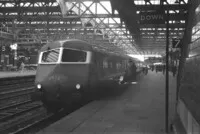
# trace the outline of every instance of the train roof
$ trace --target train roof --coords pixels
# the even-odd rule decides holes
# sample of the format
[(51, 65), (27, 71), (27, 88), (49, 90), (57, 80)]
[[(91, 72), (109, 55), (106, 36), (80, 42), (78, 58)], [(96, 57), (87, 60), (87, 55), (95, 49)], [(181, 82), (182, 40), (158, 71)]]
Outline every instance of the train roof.
[(80, 49), (78, 50), (94, 51), (103, 53), (115, 56), (123, 57), (127, 59), (134, 59), (132, 60), (136, 61), (138, 60), (132, 57), (127, 56), (129, 55), (122, 55), (111, 52), (109, 52), (105, 50), (103, 50), (100, 46), (94, 45), (92, 45), (88, 43), (85, 41), (77, 39), (68, 39), (66, 40), (60, 40), (49, 43), (48, 43), (42, 47), (40, 51), (45, 51), (49, 49), (53, 49), (61, 47), (71, 48)]
[(86, 42), (81, 40), (75, 39), (70, 39), (66, 40), (61, 40), (49, 43), (48, 43), (41, 48), (41, 51), (45, 51), (49, 49), (53, 49), (61, 47), (72, 48), (74, 48), (82, 50), (92, 50), (92, 46)]

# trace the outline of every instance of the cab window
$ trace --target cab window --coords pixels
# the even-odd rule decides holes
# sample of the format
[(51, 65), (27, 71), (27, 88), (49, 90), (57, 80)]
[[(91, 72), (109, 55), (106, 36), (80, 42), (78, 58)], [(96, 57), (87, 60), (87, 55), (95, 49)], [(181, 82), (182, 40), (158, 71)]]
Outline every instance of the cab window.
[(52, 63), (53, 61), (53, 63), (58, 61), (59, 54), (59, 50), (61, 49), (54, 49), (50, 50), (47, 51), (43, 52), (42, 51), (42, 55), (41, 62), (44, 63)]
[(62, 62), (86, 62), (86, 59), (87, 53), (83, 51), (78, 50), (66, 49), (67, 48), (63, 49)]

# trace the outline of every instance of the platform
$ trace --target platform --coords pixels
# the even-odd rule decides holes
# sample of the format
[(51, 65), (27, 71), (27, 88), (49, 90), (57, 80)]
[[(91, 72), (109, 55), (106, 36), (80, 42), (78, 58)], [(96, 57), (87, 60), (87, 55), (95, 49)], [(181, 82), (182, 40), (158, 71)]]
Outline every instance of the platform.
[[(124, 88), (120, 88), (115, 92), (111, 93), (108, 95), (83, 107), (60, 120), (46, 128), (36, 134), (44, 134), (61, 133), (65, 134), (69, 133), (78, 134), (117, 134), (119, 133), (124, 134), (128, 133), (135, 134), (165, 134), (165, 77), (162, 73), (158, 73), (149, 71), (148, 74), (141, 77), (137, 84), (132, 85), (126, 89)], [(176, 80), (170, 73), (170, 98), (169, 119), (171, 122), (175, 113), (175, 96)]]
[(0, 78), (14, 77), (19, 76), (24, 76), (35, 75), (36, 73), (36, 71), (25, 71), (11, 72), (6, 72), (0, 71)]

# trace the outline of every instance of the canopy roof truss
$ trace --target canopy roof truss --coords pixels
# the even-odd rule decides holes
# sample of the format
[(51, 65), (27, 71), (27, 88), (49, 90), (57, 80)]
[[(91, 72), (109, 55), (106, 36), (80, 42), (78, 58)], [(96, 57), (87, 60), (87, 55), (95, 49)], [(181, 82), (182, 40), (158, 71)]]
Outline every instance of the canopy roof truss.
[[(152, 24), (144, 25), (140, 24), (138, 20), (139, 13), (142, 11), (148, 11), (160, 8), (161, 3), (164, 10), (169, 10), (169, 21), (170, 39), (175, 38), (181, 39), (184, 33), (188, 6), (188, 0), (178, 0), (179, 2), (175, 4), (176, 0), (167, 0), (167, 2), (162, 3), (162, 0), (152, 0), (148, 1), (144, 0), (131, 0), (134, 5), (127, 6), (124, 0), (114, 0), (117, 4), (121, 2), (125, 3), (122, 7), (114, 7), (112, 2), (113, 0), (60, 0), (61, 1), (51, 0), (0, 0), (0, 15), (1, 31), (12, 33), (14, 33), (15, 41), (26, 44), (28, 42), (45, 42), (59, 39), (70, 38), (85, 38), (86, 32), (90, 37), (92, 32), (97, 36), (102, 35), (103, 42), (108, 42), (105, 47), (107, 47), (111, 50), (121, 49), (124, 53), (141, 54), (160, 54), (165, 51), (166, 31), (166, 24), (158, 25)], [(128, 10), (131, 14), (136, 16), (135, 18), (131, 17), (127, 17), (127, 15), (122, 13), (130, 6), (132, 8)], [(115, 12), (113, 12), (112, 8), (115, 8)], [(132, 25), (128, 22), (133, 22)]]

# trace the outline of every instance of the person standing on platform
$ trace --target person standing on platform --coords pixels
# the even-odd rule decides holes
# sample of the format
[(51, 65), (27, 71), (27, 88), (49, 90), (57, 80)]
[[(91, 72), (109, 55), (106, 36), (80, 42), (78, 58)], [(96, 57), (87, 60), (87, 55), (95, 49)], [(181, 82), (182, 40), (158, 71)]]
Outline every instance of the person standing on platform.
[(155, 66), (156, 74), (158, 71), (158, 65)]
[(21, 63), (21, 72), (24, 72), (25, 68), (25, 65), (23, 61)]
[(165, 65), (163, 65), (163, 74), (165, 74)]
[(149, 74), (148, 73), (148, 67), (146, 65), (145, 70), (145, 75)]
[(154, 65), (152, 65), (152, 71), (154, 71)]
[(19, 59), (17, 62), (17, 69), (19, 72), (21, 65), (22, 61)]
[(128, 66), (125, 72), (124, 78), (122, 82), (121, 81), (122, 84), (126, 82), (136, 82), (136, 72), (137, 68), (134, 62), (130, 59), (129, 58)]
[(143, 70), (143, 74), (145, 74), (146, 71), (144, 66), (142, 69)]
[(172, 69), (173, 76), (175, 77), (177, 69), (176, 66), (173, 66)]

